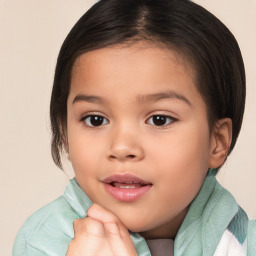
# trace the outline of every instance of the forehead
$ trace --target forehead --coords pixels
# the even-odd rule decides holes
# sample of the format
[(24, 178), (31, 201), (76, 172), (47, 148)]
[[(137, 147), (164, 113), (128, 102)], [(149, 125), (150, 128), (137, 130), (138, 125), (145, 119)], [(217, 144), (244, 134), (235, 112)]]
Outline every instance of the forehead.
[(115, 92), (115, 96), (120, 95), (125, 93), (127, 97), (130, 96), (138, 99), (139, 95), (152, 94), (160, 94), (164, 92), (172, 91), (171, 95), (179, 95), (184, 98), (188, 98), (192, 95), (199, 97), (196, 84), (195, 72), (192, 66), (182, 54), (166, 47), (145, 42), (141, 42), (128, 45), (121, 44), (87, 52), (78, 57), (74, 64), (72, 72), (71, 86), (69, 98), (75, 97), (79, 94), (89, 94), (93, 95), (100, 93), (110, 98), (114, 97), (113, 92)]
[[(158, 43), (154, 44), (154, 43), (141, 41), (133, 44), (119, 44), (87, 52), (79, 56), (74, 63), (72, 70), (72, 82), (84, 73), (84, 78), (89, 78), (99, 73), (107, 77), (110, 75), (110, 71), (114, 69), (117, 71), (116, 74), (121, 76), (122, 67), (125, 67), (126, 71), (129, 75), (129, 71), (134, 72), (134, 67), (136, 67), (137, 71), (141, 73), (145, 73), (146, 78), (150, 72), (150, 75), (156, 74), (161, 75), (161, 71), (164, 72), (169, 68), (169, 72), (172, 72), (174, 65), (175, 67), (175, 72), (182, 73), (190, 77), (194, 84), (196, 84), (196, 73), (194, 67), (188, 60), (183, 53), (172, 48), (168, 48), (165, 46)], [(165, 70), (162, 66), (166, 66)]]

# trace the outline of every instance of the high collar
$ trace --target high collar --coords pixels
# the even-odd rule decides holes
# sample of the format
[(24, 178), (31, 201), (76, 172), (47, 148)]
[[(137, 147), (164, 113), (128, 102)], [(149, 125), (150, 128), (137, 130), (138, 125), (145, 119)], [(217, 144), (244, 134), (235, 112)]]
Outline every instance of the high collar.
[[(237, 214), (239, 207), (232, 195), (217, 182), (215, 175), (215, 173), (209, 172), (198, 194), (191, 204), (188, 212), (176, 236), (174, 246), (174, 256), (183, 256), (200, 255), (209, 256), (213, 254), (224, 232), (233, 218)], [(85, 217), (88, 209), (93, 203), (83, 191), (77, 182), (75, 178), (69, 182), (65, 191), (64, 196), (73, 209), (81, 218)], [(149, 256), (151, 255), (146, 242), (143, 237), (136, 233), (130, 233), (134, 245), (139, 256)]]
[(224, 232), (227, 228), (231, 221), (238, 212), (239, 208), (233, 196), (217, 182), (214, 172), (209, 172), (198, 194), (191, 204), (188, 212), (176, 236), (174, 247), (174, 256), (201, 255), (207, 256), (213, 255), (221, 239)]

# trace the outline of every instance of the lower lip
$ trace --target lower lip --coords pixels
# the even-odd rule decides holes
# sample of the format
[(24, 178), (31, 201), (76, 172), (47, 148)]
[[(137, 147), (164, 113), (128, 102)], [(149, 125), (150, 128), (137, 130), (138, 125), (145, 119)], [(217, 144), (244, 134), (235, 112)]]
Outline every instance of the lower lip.
[(147, 185), (137, 188), (121, 188), (115, 187), (109, 184), (104, 183), (106, 191), (116, 199), (123, 202), (132, 202), (137, 200), (143, 196), (143, 195), (149, 191), (152, 186), (153, 185)]

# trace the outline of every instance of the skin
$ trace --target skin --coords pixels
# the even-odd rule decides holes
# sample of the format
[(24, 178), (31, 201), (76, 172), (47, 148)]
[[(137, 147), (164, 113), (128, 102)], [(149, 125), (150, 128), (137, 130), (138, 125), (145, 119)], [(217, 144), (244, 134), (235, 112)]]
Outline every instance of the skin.
[[(225, 160), (231, 140), (232, 123), (230, 119), (222, 119), (217, 122), (211, 133), (207, 121), (207, 114), (205, 102), (196, 87), (196, 75), (193, 69), (187, 61), (174, 51), (147, 43), (141, 42), (128, 46), (118, 45), (89, 52), (82, 55), (78, 58), (73, 68), (71, 87), (67, 107), (68, 114), (67, 123), (67, 146), (77, 181), (85, 192), (95, 204), (96, 212), (102, 212), (102, 214), (89, 213), (87, 218), (74, 224), (75, 238), (72, 242), (67, 255), (122, 255), (116, 253), (121, 251), (126, 255), (136, 255), (128, 234), (124, 230), (138, 232), (146, 238), (174, 238), (188, 210), (190, 204), (199, 191), (204, 181), (208, 168), (216, 168), (222, 165)], [(133, 202), (120, 202), (107, 193), (102, 181), (110, 175), (130, 173), (151, 183), (151, 189), (139, 199)], [(90, 254), (75, 254), (76, 248), (90, 238), (95, 241), (95, 236), (84, 230), (91, 225), (98, 231), (98, 235), (107, 243), (95, 242), (93, 248), (97, 251)], [(106, 223), (114, 223), (124, 235), (118, 235), (120, 248), (115, 248)], [(102, 125), (94, 127), (90, 121), (90, 114), (103, 117)], [(166, 116), (164, 125), (156, 125), (153, 119), (153, 115)], [(109, 250), (109, 254), (99, 253), (102, 248)], [(110, 219), (103, 216), (113, 216)]]
[(75, 219), (74, 224), (75, 235), (69, 246), (66, 256), (86, 256), (84, 255), (93, 256), (136, 256), (137, 254), (129, 235), (127, 228), (123, 225), (115, 215), (102, 207), (96, 204), (94, 204), (88, 211), (87, 215), (89, 216), (84, 219)]

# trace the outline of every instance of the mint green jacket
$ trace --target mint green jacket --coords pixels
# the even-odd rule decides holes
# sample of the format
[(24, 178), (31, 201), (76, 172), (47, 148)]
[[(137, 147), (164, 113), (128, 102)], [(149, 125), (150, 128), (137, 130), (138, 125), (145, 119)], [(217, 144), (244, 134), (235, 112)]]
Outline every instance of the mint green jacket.
[[(242, 256), (247, 255), (252, 256), (256, 256), (256, 221), (249, 221), (247, 215), (237, 204), (233, 196), (216, 181), (215, 174), (208, 174), (202, 187), (198, 195), (191, 204), (188, 213), (181, 226), (176, 236), (174, 243), (174, 256), (221, 256), (225, 255), (230, 256)], [(87, 210), (92, 204), (91, 200), (85, 194), (75, 179), (69, 180), (69, 182), (63, 195), (54, 201), (42, 208), (31, 216), (25, 223), (17, 235), (14, 245), (13, 252), (13, 256), (65, 256), (70, 242), (74, 238), (73, 221), (77, 218), (82, 218), (86, 217)], [(135, 246), (138, 256), (147, 256), (151, 255), (146, 242), (139, 234), (131, 233), (131, 237)]]

